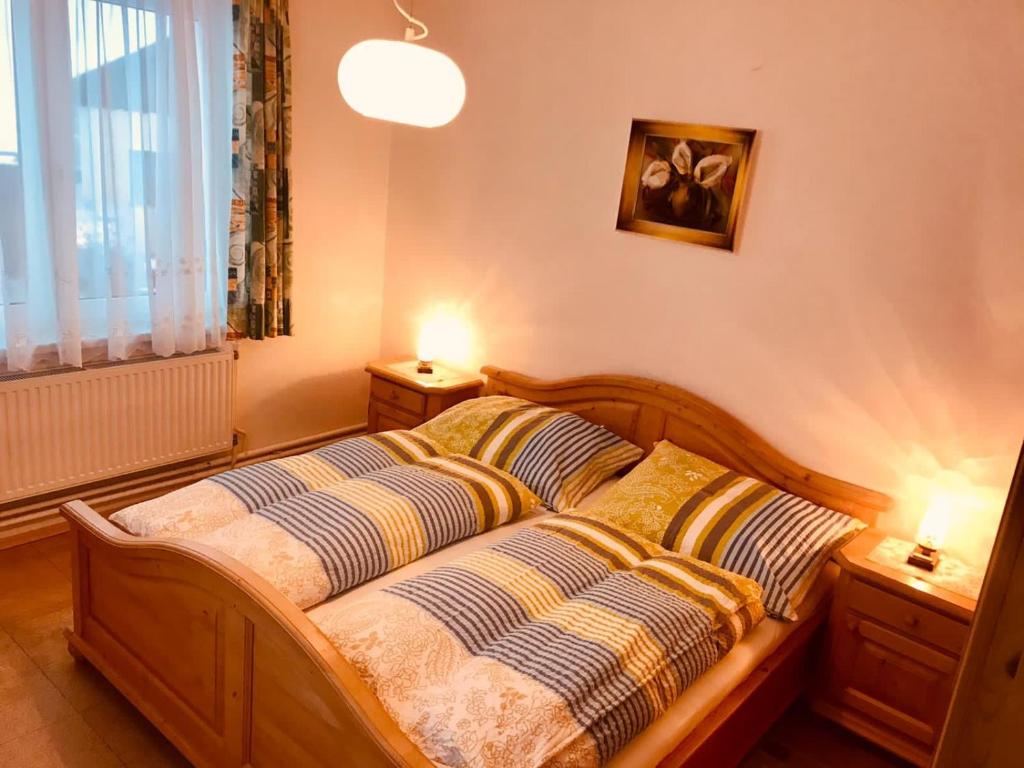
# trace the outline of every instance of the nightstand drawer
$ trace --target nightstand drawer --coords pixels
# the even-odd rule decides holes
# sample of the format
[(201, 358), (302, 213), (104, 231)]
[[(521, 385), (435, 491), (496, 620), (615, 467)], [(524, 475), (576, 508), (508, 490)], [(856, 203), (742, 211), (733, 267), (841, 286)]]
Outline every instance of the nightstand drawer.
[(424, 395), (375, 377), (371, 381), (371, 396), (380, 401), (415, 414), (422, 414), (425, 409), (426, 400)]
[(462, 373), (436, 363), (432, 373), (421, 373), (415, 359), (368, 362), (366, 370), (371, 376), (367, 418), (367, 428), (370, 433), (395, 429), (409, 429), (421, 424), (461, 401), (478, 396), (484, 382), (478, 377)]
[(940, 731), (951, 694), (958, 659), (907, 637), (871, 620), (850, 614), (838, 637), (838, 650), (843, 662), (842, 669), (834, 681), (835, 691), (834, 698), (848, 712), (856, 712), (869, 718), (883, 728), (903, 735), (929, 749), (933, 747)]
[(962, 652), (968, 631), (967, 625), (868, 584), (855, 578), (850, 582), (848, 597), (850, 608), (888, 624), (905, 634), (938, 646), (958, 655)]
[(418, 417), (401, 410), (390, 407), (371, 399), (369, 406), (368, 419), (369, 426), (368, 431), (375, 432), (394, 430), (403, 430), (412, 429), (422, 423)]

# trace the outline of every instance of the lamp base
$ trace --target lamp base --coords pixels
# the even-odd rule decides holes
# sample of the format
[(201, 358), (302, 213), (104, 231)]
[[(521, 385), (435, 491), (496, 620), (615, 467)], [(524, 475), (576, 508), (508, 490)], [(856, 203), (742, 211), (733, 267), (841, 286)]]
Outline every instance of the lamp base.
[(427, 361), (419, 360), (417, 363), (417, 372), (425, 374), (433, 374), (433, 366), (431, 361)]
[(914, 566), (930, 572), (935, 569), (939, 561), (939, 556), (937, 550), (923, 546), (918, 544), (908, 557), (907, 562)]

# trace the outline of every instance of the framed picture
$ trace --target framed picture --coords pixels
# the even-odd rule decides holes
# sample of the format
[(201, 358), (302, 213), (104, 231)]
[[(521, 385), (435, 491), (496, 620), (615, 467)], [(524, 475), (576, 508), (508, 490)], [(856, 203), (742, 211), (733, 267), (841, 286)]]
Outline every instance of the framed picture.
[(754, 130), (633, 119), (629, 143), (617, 222), (617, 229), (732, 250), (736, 225), (745, 194)]

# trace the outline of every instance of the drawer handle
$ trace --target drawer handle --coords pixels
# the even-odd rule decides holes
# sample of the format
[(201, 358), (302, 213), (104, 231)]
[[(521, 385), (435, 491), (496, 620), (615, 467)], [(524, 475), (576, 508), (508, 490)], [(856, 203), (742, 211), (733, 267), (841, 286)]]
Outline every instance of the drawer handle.
[(1016, 651), (1006, 663), (1006, 670), (1007, 674), (1011, 679), (1015, 679), (1020, 670), (1022, 659), (1022, 651)]
[(911, 614), (907, 614), (904, 618), (904, 622), (907, 627), (912, 628), (916, 628), (919, 623), (919, 618), (915, 615)]
[(400, 399), (400, 395), (398, 391), (394, 389), (393, 388), (390, 392), (390, 397), (392, 400), (396, 400)]

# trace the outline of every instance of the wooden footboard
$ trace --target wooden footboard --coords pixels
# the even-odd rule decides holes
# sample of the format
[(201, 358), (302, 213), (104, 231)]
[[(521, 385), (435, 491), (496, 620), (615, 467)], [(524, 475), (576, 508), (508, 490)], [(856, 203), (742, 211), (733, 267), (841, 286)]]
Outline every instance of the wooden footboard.
[(71, 502), (61, 509), (72, 527), (74, 627), (68, 634), (69, 650), (93, 664), (197, 766), (403, 766), (425, 768), (432, 764), (400, 730), (355, 671), (305, 615), (259, 576), (227, 556), (193, 543), (138, 538), (122, 532), (83, 502)]

